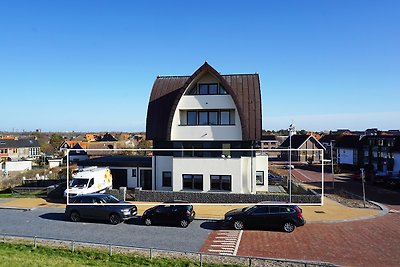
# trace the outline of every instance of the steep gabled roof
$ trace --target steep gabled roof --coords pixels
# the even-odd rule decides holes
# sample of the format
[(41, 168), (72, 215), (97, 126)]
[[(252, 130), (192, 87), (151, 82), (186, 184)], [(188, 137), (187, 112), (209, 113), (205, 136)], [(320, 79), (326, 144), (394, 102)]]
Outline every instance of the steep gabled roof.
[(185, 90), (198, 76), (205, 72), (208, 72), (215, 76), (232, 98), (238, 110), (242, 126), (242, 140), (261, 140), (261, 125), (262, 121), (261, 114), (261, 100), (260, 83), (258, 74), (248, 74), (222, 75), (218, 72), (206, 62), (190, 76), (167, 76), (157, 77), (154, 83), (151, 93), (148, 107), (147, 116), (146, 129), (147, 139), (154, 140), (170, 140), (172, 121), (177, 105)]
[(323, 135), (319, 140), (320, 143), (330, 143), (331, 141), (335, 141), (336, 139), (336, 135), (332, 134), (325, 134), (327, 135)]
[(114, 136), (109, 133), (105, 133), (107, 134), (104, 134), (102, 138), (98, 141), (105, 142), (113, 142), (117, 141), (117, 139), (113, 137)]
[(314, 136), (310, 135), (292, 135), (291, 140), (288, 136), (285, 140), (281, 145), (280, 147), (283, 148), (289, 148), (290, 146), (290, 141), (291, 143), (291, 147), (294, 149), (298, 149), (309, 139), (310, 139), (315, 143), (318, 148), (325, 149), (325, 148)]

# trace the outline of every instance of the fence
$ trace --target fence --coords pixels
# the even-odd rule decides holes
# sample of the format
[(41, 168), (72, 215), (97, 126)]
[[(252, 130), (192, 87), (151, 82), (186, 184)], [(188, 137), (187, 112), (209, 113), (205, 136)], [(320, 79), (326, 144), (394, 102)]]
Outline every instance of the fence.
[(252, 267), (263, 266), (288, 266), (295, 267), (334, 266), (338, 266), (332, 263), (324, 262), (306, 261), (256, 257), (211, 254), (196, 252), (191, 252), (168, 250), (155, 248), (151, 248), (128, 246), (120, 246), (120, 245), (78, 241), (70, 240), (65, 240), (32, 236), (12, 235), (2, 234), (2, 242), (4, 243), (31, 244), (35, 249), (39, 245), (41, 245), (58, 248), (67, 248), (74, 252), (80, 249), (94, 249), (106, 251), (111, 256), (115, 253), (123, 254), (129, 253), (147, 257), (151, 259), (156, 257), (167, 258), (184, 258), (196, 262), (201, 266), (205, 263), (235, 264)]

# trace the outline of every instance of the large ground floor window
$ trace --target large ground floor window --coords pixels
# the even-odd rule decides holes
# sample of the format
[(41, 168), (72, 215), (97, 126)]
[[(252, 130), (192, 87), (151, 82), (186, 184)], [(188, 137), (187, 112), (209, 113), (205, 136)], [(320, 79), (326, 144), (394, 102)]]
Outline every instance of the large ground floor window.
[(231, 175), (210, 175), (210, 189), (212, 190), (231, 191)]
[(183, 189), (190, 189), (199, 190), (203, 190), (203, 175), (197, 174), (184, 174), (182, 175), (183, 181)]

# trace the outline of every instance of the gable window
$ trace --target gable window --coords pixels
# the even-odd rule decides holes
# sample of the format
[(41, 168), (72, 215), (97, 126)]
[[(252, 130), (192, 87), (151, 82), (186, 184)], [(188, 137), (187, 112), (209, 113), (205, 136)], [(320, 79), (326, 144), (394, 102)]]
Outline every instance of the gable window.
[(172, 173), (169, 171), (167, 171), (162, 173), (162, 186), (165, 187), (172, 187)]
[(212, 190), (231, 191), (231, 175), (210, 175), (210, 189)]
[(195, 174), (183, 174), (182, 177), (183, 185), (183, 189), (199, 190), (203, 190), (203, 175)]
[(228, 94), (224, 87), (221, 85), (217, 83), (199, 83), (198, 86), (195, 87), (187, 94), (192, 95), (226, 95)]

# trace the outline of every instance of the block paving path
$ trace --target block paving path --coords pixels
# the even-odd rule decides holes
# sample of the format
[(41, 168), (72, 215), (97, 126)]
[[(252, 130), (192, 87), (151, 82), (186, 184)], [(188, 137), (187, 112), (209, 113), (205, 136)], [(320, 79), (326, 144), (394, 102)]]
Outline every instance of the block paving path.
[(298, 228), (291, 234), (287, 234), (282, 232), (266, 231), (244, 231), (237, 255), (292, 259), (324, 261), (346, 266), (399, 266), (400, 262), (400, 214), (396, 213), (392, 213), (384, 216), (372, 219), (349, 222), (333, 223), (315, 223), (306, 225)]
[(212, 232), (207, 240), (200, 250), (201, 252), (205, 253), (209, 253), (223, 255), (237, 255), (237, 253), (243, 232), (243, 230), (217, 230)]

